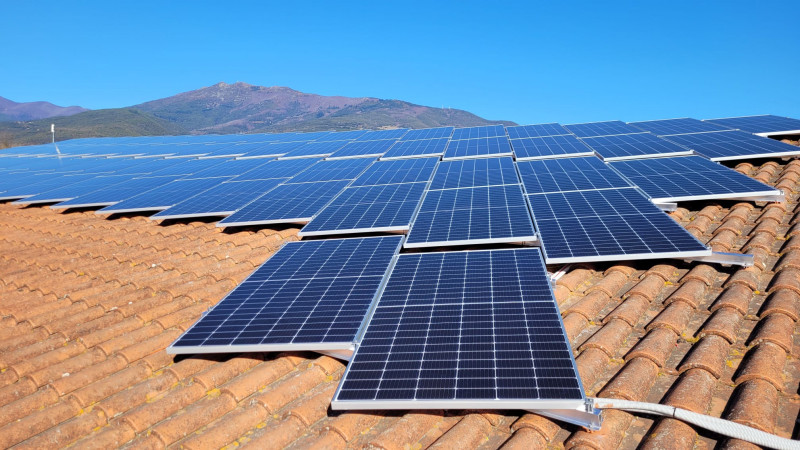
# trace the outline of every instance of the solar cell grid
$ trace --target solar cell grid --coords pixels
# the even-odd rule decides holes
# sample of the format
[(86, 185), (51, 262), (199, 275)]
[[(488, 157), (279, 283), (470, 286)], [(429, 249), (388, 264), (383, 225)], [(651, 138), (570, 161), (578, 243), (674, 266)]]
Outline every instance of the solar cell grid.
[(442, 156), (449, 140), (448, 138), (440, 138), (438, 139), (426, 139), (406, 141), (399, 141), (388, 150), (381, 158), (381, 160), (412, 158), (416, 158), (428, 156)]
[(356, 141), (363, 141), (386, 140), (397, 140), (402, 138), (409, 130), (405, 128), (399, 128), (401, 129), (379, 130), (373, 131), (369, 131), (363, 134), (356, 139)]
[(401, 160), (379, 161), (373, 164), (357, 178), (353, 181), (352, 186), (361, 186), (387, 184), (420, 182), (422, 181), (427, 182), (431, 177), (438, 163), (438, 158), (417, 158)]
[(344, 375), (332, 403), (334, 409), (378, 408), (383, 409), (411, 408), (420, 409), (455, 407), (516, 408), (531, 409), (550, 400), (573, 401), (576, 407), (584, 397), (580, 381), (549, 284), (548, 278), (538, 249), (530, 249), (404, 254), (399, 256), (362, 339)]
[(565, 191), (630, 187), (630, 183), (598, 158), (591, 156), (591, 157), (525, 161), (516, 162), (526, 194), (539, 194), (549, 192), (560, 192)]
[(241, 181), (280, 178), (287, 178), (292, 177), (298, 174), (312, 166), (320, 160), (309, 158), (307, 159), (283, 160), (271, 160), (266, 163), (253, 168), (242, 173), (236, 177), (236, 181)]
[(639, 133), (640, 130), (621, 121), (616, 120), (614, 121), (607, 121), (564, 125), (564, 127), (577, 136), (582, 138), (587, 137), (606, 136)]
[(479, 138), (504, 137), (506, 136), (505, 128), (501, 125), (490, 125), (488, 126), (480, 126), (454, 129), (451, 139), (452, 140), (474, 139)]
[(764, 157), (792, 156), (800, 154), (800, 147), (793, 146), (776, 140), (758, 136), (738, 130), (670, 136), (667, 139), (691, 149), (715, 161), (731, 160)]
[(650, 132), (656, 135), (663, 136), (704, 132), (722, 131), (730, 128), (690, 118), (680, 118), (678, 119), (672, 119), (648, 121), (636, 122), (628, 123), (631, 125), (644, 131)]
[(569, 156), (593, 155), (593, 150), (573, 135), (563, 135), (561, 136), (555, 136), (536, 138), (529, 138), (511, 139), (510, 142), (517, 160), (542, 159)]
[(492, 158), (446, 161), (440, 162), (437, 168), (430, 186), (430, 190), (500, 185), (511, 184), (518, 184), (519, 182), (512, 158), (508, 157)]
[(391, 231), (403, 231), (408, 229), (414, 213), (425, 190), (426, 182), (355, 187), (346, 188), (312, 219), (298, 234), (304, 236), (364, 232)]
[(348, 141), (325, 141), (323, 142), (308, 142), (285, 153), (280, 159), (308, 158), (317, 157), (325, 157), (329, 156), (346, 145)]
[(341, 180), (351, 180), (356, 178), (376, 160), (373, 158), (352, 158), (354, 159), (330, 160), (326, 160), (320, 161), (287, 181), (287, 184)]
[(502, 156), (509, 156), (513, 153), (508, 140), (505, 136), (500, 137), (489, 137), (458, 140), (450, 140), (444, 152), (443, 159), (459, 159), (478, 158)]
[(292, 242), (285, 245), (190, 328), (168, 348), (168, 353), (201, 353), (292, 350), (347, 350), (352, 348), (358, 332), (392, 259), (397, 254), (402, 237), (387, 237)]
[(548, 123), (544, 124), (538, 124), (519, 126), (506, 127), (509, 139), (547, 137), (551, 136), (566, 135), (571, 134), (568, 130), (558, 123)]
[(402, 141), (408, 141), (426, 139), (448, 138), (453, 134), (454, 127), (441, 127), (437, 128), (418, 129), (410, 130), (402, 137)]
[(349, 184), (349, 180), (291, 184), (284, 184), (244, 205), (236, 212), (219, 222), (218, 226), (241, 226), (259, 224), (284, 223), (304, 223), (309, 221), (331, 200)]
[(268, 163), (269, 160), (265, 159), (245, 159), (241, 160), (227, 160), (221, 163), (205, 169), (203, 169), (186, 176), (186, 178), (203, 178), (226, 177), (231, 177), (239, 175)]
[(163, 176), (159, 177), (151, 177), (135, 178), (123, 181), (110, 185), (104, 185), (100, 189), (77, 196), (69, 200), (61, 202), (50, 207), (56, 209), (80, 207), (104, 206), (116, 203), (139, 193), (145, 191), (164, 185), (174, 180), (175, 176)]
[(160, 219), (194, 217), (219, 216), (231, 214), (250, 202), (284, 182), (284, 178), (241, 181), (234, 180), (225, 182), (179, 203), (151, 217), (153, 219)]
[(682, 155), (691, 154), (691, 150), (676, 144), (663, 138), (660, 138), (648, 132), (641, 133), (587, 138), (582, 138), (583, 142), (593, 149), (606, 160), (625, 159), (659, 155), (663, 156)]
[(227, 181), (231, 177), (219, 177), (215, 178), (204, 178), (177, 180), (125, 199), (115, 204), (102, 209), (97, 213), (114, 213), (157, 210), (166, 209)]
[(315, 142), (342, 141), (348, 141), (356, 139), (364, 134), (368, 133), (368, 130), (351, 130), (353, 131), (336, 132), (332, 132), (320, 137), (316, 138)]
[(796, 133), (800, 132), (800, 120), (791, 118), (772, 115), (760, 115), (754, 116), (713, 119), (708, 119), (703, 122), (711, 123), (752, 133), (769, 134), (784, 132), (792, 132)]
[(328, 159), (352, 158), (357, 157), (364, 157), (368, 156), (377, 157), (381, 156), (397, 141), (393, 140), (377, 140), (375, 141), (358, 141), (349, 143), (329, 156)]

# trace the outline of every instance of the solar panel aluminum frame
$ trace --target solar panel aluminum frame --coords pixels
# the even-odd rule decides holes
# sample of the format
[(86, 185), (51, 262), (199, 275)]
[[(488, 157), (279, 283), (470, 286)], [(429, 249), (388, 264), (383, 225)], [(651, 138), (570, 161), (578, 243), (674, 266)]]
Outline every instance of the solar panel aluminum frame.
[[(668, 204), (686, 201), (707, 200), (724, 200), (728, 199), (733, 200), (759, 201), (774, 202), (781, 202), (785, 201), (785, 194), (779, 189), (774, 190), (750, 192), (746, 194), (736, 193), (687, 196), (656, 198), (650, 198), (651, 201), (658, 206), (664, 204)], [(645, 191), (641, 191), (646, 195)]]
[(685, 151), (664, 153), (651, 154), (641, 155), (635, 155), (612, 157), (607, 158), (602, 156), (599, 152), (595, 151), (596, 155), (597, 156), (604, 161), (608, 161), (608, 162), (629, 160), (636, 159), (642, 159), (657, 158), (666, 157), (687, 156), (698, 155), (698, 153), (693, 150), (687, 148)]
[[(382, 293), (396, 262), (398, 254), (405, 238), (400, 238), (395, 253), (382, 277), (381, 281), (362, 320), (356, 333), (354, 342), (322, 343), (259, 344), (255, 345), (243, 345), (231, 346), (227, 345), (197, 346), (192, 347), (188, 346), (174, 347), (172, 343), (166, 349), (167, 354), (201, 354), (255, 352), (307, 351), (312, 351), (348, 361), (351, 359), (356, 347), (356, 343), (360, 341), (369, 319), (372, 315), (378, 299)], [(258, 271), (257, 267), (240, 285), (245, 282)], [(354, 239), (377, 239), (381, 237), (371, 238), (351, 238)], [(281, 249), (292, 242), (282, 244)]]
[[(781, 135), (800, 134), (800, 129), (796, 130), (787, 130), (767, 132), (753, 133), (752, 134), (763, 137), (768, 137), (777, 135)], [(710, 121), (722, 119), (733, 119), (731, 118), (714, 118), (712, 119), (702, 119), (702, 121)], [(760, 117), (758, 115), (751, 116), (746, 116), (732, 117), (735, 118)]]
[(560, 154), (550, 155), (543, 155), (527, 157), (515, 157), (515, 161), (522, 161), (520, 162), (528, 161), (565, 158), (595, 156), (602, 159), (598, 153), (587, 146), (588, 151), (579, 153)]
[[(582, 398), (563, 400), (554, 399), (538, 400), (523, 399), (517, 400), (468, 399), (414, 400), (337, 400), (344, 383), (339, 383), (331, 401), (331, 410), (403, 410), (480, 409), (497, 410), (510, 409), (525, 410), (585, 427), (592, 430), (599, 430), (601, 425), (601, 411), (593, 406), (592, 398), (586, 397), (585, 391), (581, 390)], [(360, 330), (353, 352), (348, 360), (354, 356), (378, 305), (398, 260), (402, 256), (398, 254), (393, 259)], [(583, 385), (576, 364), (574, 353), (570, 351), (570, 358), (579, 386)], [(563, 324), (563, 320), (559, 318), (564, 341), (569, 345), (569, 340)], [(555, 297), (552, 283), (547, 283), (548, 292), (555, 304)], [(496, 249), (492, 250), (468, 250), (464, 252), (498, 251), (511, 251), (515, 249)], [(538, 255), (543, 267), (545, 267), (541, 250)]]
[[(717, 157), (709, 157), (710, 160), (718, 162), (721, 161), (728, 161), (748, 159), (769, 158), (773, 158), (791, 156), (796, 156), (800, 155), (800, 146), (797, 151), (776, 152), (755, 154), (736, 155)], [(693, 153), (704, 156), (706, 156), (699, 152)], [(797, 132), (800, 134), (800, 131)]]

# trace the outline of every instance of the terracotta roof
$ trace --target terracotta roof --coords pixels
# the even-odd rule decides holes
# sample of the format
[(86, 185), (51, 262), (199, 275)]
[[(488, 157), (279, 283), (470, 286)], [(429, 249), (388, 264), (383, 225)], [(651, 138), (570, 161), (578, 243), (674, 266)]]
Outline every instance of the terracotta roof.
[[(728, 440), (674, 420), (607, 410), (602, 431), (591, 433), (567, 424), (519, 411), (420, 411), (337, 413), (328, 406), (345, 366), (341, 361), (311, 353), (253, 354), (176, 357), (165, 354), (165, 347), (287, 240), (296, 240), (296, 229), (223, 232), (208, 222), (157, 224), (142, 217), (104, 219), (91, 211), (59, 213), (43, 207), (20, 207), (6, 203), (0, 208), (0, 446), (104, 448), (126, 446), (206, 448), (245, 445), (253, 447), (377, 447), (540, 448), (548, 445), (595, 448), (687, 448), (721, 445), (725, 448), (749, 448), (749, 444)], [(698, 203), (671, 213), (685, 227), (719, 251), (745, 251), (755, 255), (755, 267), (739, 268), (666, 260), (615, 265), (574, 267), (557, 282), (556, 295), (588, 395), (664, 403), (736, 421), (786, 437), (793, 436), (800, 407), (800, 365), (794, 345), (800, 312), (800, 160), (787, 163), (739, 164), (737, 170), (786, 190), (786, 204)]]

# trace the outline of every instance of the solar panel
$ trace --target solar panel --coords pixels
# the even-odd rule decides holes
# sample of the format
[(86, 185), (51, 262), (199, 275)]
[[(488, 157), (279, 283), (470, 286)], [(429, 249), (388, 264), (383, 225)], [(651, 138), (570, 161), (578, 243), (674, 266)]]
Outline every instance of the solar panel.
[(587, 137), (606, 136), (628, 134), (641, 132), (641, 130), (617, 120), (609, 121), (584, 123), (565, 125), (564, 127), (574, 134), (579, 137)]
[(237, 160), (226, 160), (209, 168), (198, 171), (186, 176), (186, 178), (205, 178), (228, 177), (238, 176), (239, 175), (268, 163), (271, 160), (265, 159), (247, 159)]
[(443, 160), (454, 159), (480, 158), (502, 156), (512, 156), (512, 151), (508, 139), (504, 137), (479, 138), (459, 140), (451, 140), (446, 148), (443, 156)]
[(550, 192), (561, 192), (565, 191), (630, 187), (630, 183), (599, 159), (596, 157), (565, 158), (545, 160), (523, 161), (516, 162), (526, 194), (538, 194)]
[(236, 176), (235, 181), (257, 180), (262, 179), (285, 178), (293, 177), (312, 166), (320, 160), (310, 159), (278, 160), (272, 160), (262, 165), (260, 165)]
[(722, 165), (699, 156), (646, 159), (608, 163), (641, 189), (656, 202), (671, 202), (708, 199), (737, 198), (771, 195), (779, 195), (780, 191)]
[(474, 139), (479, 138), (502, 137), (506, 136), (505, 128), (501, 125), (490, 125), (488, 126), (480, 126), (454, 129), (451, 139), (452, 140)]
[(358, 159), (326, 160), (320, 161), (287, 181), (287, 184), (327, 181), (344, 180), (351, 180), (356, 178), (376, 160), (373, 158), (360, 158)]
[(412, 225), (404, 247), (409, 248), (478, 244), (487, 243), (519, 243), (536, 241), (534, 229), (520, 185), (497, 186), (438, 190), (427, 191)]
[(162, 186), (174, 180), (175, 176), (163, 176), (159, 177), (150, 177), (136, 178), (105, 186), (97, 190), (83, 194), (69, 200), (63, 201), (50, 207), (56, 209), (83, 207), (105, 206), (114, 204), (142, 192)]
[(369, 232), (395, 232), (408, 230), (410, 223), (425, 190), (426, 182), (380, 185), (346, 188), (314, 217), (297, 235), (302, 236), (309, 236)]
[[(37, 202), (41, 203), (66, 201), (111, 185), (132, 179), (132, 175), (103, 175), (81, 180), (53, 189), (25, 199), (30, 202)], [(168, 181), (175, 178), (167, 178)]]
[(704, 132), (709, 132), (729, 130), (729, 128), (712, 123), (706, 122), (691, 118), (679, 118), (677, 119), (671, 119), (635, 122), (628, 123), (644, 131), (650, 132), (656, 135), (663, 136)]
[(691, 154), (691, 150), (649, 133), (643, 133), (596, 137), (590, 138), (582, 138), (583, 142), (593, 149), (605, 159), (608, 160), (628, 159), (652, 156), (671, 156)]
[(346, 145), (347, 141), (325, 141), (323, 142), (308, 142), (288, 152), (281, 157), (281, 159), (309, 158), (318, 157), (316, 158), (329, 156)]
[(366, 157), (380, 157), (397, 141), (393, 140), (377, 140), (375, 141), (358, 141), (349, 143), (326, 158), (330, 160), (335, 159)]
[(564, 157), (594, 155), (593, 150), (573, 135), (562, 135), (537, 138), (527, 138), (511, 139), (510, 142), (517, 160), (523, 160), (553, 158)]
[(410, 130), (402, 137), (402, 141), (423, 140), (442, 138), (450, 138), (455, 127), (440, 127), (438, 128), (416, 129)]
[(272, 158), (277, 157), (282, 157), (304, 146), (305, 142), (275, 142), (259, 148), (248, 151), (245, 155), (239, 157), (240, 159), (249, 158), (257, 158), (268, 157)]
[(166, 350), (170, 353), (202, 353), (305, 350), (326, 351), (352, 349), (360, 328), (394, 256), (398, 252), (402, 237), (401, 236), (292, 242), (286, 244), (182, 335)]
[(364, 134), (368, 133), (368, 130), (353, 130), (351, 131), (337, 132), (333, 132), (329, 133), (324, 136), (316, 138), (314, 142), (344, 141), (347, 141), (356, 139)]
[(401, 128), (399, 129), (379, 130), (373, 131), (369, 131), (363, 134), (356, 139), (356, 141), (363, 141), (386, 140), (397, 140), (402, 138), (409, 130), (405, 128)]
[(668, 139), (693, 150), (715, 161), (731, 160), (753, 158), (788, 156), (800, 154), (800, 147), (793, 146), (776, 140), (758, 136), (748, 133), (734, 130), (709, 133), (700, 133), (683, 135), (669, 136)]
[(439, 163), (430, 186), (430, 190), (502, 185), (519, 183), (512, 158), (508, 157), (445, 161)]
[(237, 211), (218, 223), (218, 226), (243, 226), (261, 224), (288, 223), (306, 223), (349, 184), (349, 180), (291, 184), (284, 184), (244, 205)]
[(234, 180), (225, 182), (179, 203), (151, 217), (153, 219), (165, 219), (216, 216), (225, 216), (233, 213), (256, 198), (273, 189), (286, 180), (284, 178), (241, 181)]
[(219, 177), (215, 178), (204, 178), (176, 180), (126, 199), (97, 211), (98, 214), (103, 213), (111, 214), (116, 213), (144, 211), (164, 210), (220, 184), (231, 178), (228, 177)]
[(425, 181), (426, 182), (430, 179), (437, 166), (438, 158), (418, 158), (414, 159), (381, 161), (374, 163), (363, 173), (353, 181), (352, 186), (363, 186), (402, 183), (409, 183)]
[(558, 123), (547, 123), (545, 124), (540, 124), (506, 127), (506, 130), (510, 139), (527, 138), (534, 138), (564, 135), (571, 134), (568, 130)]
[(448, 138), (440, 138), (438, 139), (428, 139), (405, 141), (399, 141), (381, 156), (381, 160), (416, 158), (430, 156), (442, 156), (449, 140)]
[(543, 251), (548, 264), (598, 261), (630, 260), (648, 258), (686, 258), (711, 255), (711, 251), (686, 230), (660, 210), (635, 188), (619, 188), (615, 189), (563, 192), (528, 196), (533, 211), (535, 222), (541, 238)]
[(440, 409), (444, 408), (513, 409), (578, 409), (585, 399), (579, 376), (539, 250), (535, 248), (525, 249), (403, 254), (399, 256), (372, 316), (332, 400), (332, 409)]
[(738, 117), (714, 119), (708, 119), (703, 122), (715, 124), (730, 128), (739, 129), (751, 133), (768, 135), (785, 133), (790, 134), (796, 134), (800, 133), (800, 120), (791, 118), (772, 115), (759, 115), (757, 116)]

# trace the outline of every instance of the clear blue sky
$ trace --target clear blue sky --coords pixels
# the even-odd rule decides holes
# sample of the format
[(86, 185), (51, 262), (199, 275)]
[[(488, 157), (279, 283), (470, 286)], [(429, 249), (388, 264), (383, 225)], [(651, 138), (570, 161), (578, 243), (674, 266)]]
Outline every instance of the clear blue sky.
[(431, 106), (461, 108), (491, 119), (506, 119), (520, 123), (593, 121), (610, 119), (637, 120), (690, 116), (700, 118), (768, 113), (800, 117), (800, 1), (665, 1), (505, 2), (343, 2), (204, 2), (142, 1), (114, 2), (106, 1), (5, 2), (0, 17), (0, 95), (15, 101), (46, 100), (63, 106), (78, 105), (94, 109), (127, 106), (224, 81), (270, 86), (277, 85), (317, 94), (393, 98)]

